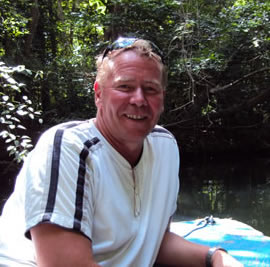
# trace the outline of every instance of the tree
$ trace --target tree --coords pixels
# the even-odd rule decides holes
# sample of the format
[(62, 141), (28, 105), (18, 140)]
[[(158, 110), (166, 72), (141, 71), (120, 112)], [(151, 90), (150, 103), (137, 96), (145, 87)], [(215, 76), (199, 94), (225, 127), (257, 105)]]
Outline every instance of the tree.
[[(0, 135), (5, 141), (9, 155), (13, 155), (15, 160), (19, 163), (23, 160), (31, 148), (33, 147), (31, 138), (27, 135), (23, 133), (26, 129), (27, 121), (26, 117), (32, 120), (40, 116), (40, 112), (35, 110), (35, 106), (33, 103), (23, 91), (25, 91), (25, 84), (18, 82), (14, 78), (15, 73), (20, 73), (26, 75), (31, 75), (32, 73), (23, 66), (9, 67), (4, 64), (4, 62), (0, 62), (0, 86), (1, 90), (0, 97), (1, 97), (0, 104), (0, 123), (3, 128)], [(41, 119), (39, 122), (42, 123)]]
[[(94, 94), (92, 88), (95, 77), (95, 56), (104, 50), (107, 44), (119, 36), (136, 36), (148, 39), (157, 44), (164, 52), (169, 71), (169, 83), (166, 95), (165, 111), (160, 122), (181, 138), (185, 140), (185, 147), (191, 150), (217, 149), (221, 142), (224, 147), (239, 146), (244, 139), (239, 137), (245, 132), (247, 144), (254, 140), (254, 145), (261, 138), (261, 148), (267, 144), (267, 129), (270, 115), (269, 104), (269, 3), (256, 0), (224, 0), (220, 1), (194, 0), (177, 1), (173, 0), (160, 1), (156, 0), (114, 0), (108, 1), (90, 0), (20, 0), (16, 1), (0, 0), (1, 7), (0, 42), (0, 51), (2, 60), (8, 66), (24, 65), (26, 69), (31, 69), (34, 74), (30, 76), (21, 75), (18, 81), (27, 84), (25, 95), (35, 103), (41, 103), (42, 116), (46, 127), (62, 121), (73, 119), (83, 119), (95, 116)], [(43, 73), (42, 79), (34, 80), (35, 73)]]
[[(209, 140), (213, 137), (220, 135), (219, 130), (228, 129), (221, 134), (227, 144), (235, 145), (237, 141), (243, 143), (243, 137), (237, 137), (238, 133), (246, 134), (249, 127), (249, 138), (252, 134), (251, 130), (255, 129), (253, 146), (261, 139), (265, 139), (265, 133), (269, 125), (269, 92), (268, 88), (269, 80), (269, 3), (263, 3), (256, 1), (230, 1), (216, 2), (214, 6), (206, 1), (184, 1), (182, 5), (183, 15), (176, 28), (171, 44), (171, 57), (173, 61), (171, 67), (174, 87), (169, 97), (174, 100), (168, 102), (167, 109), (171, 111), (169, 119), (166, 120), (166, 124), (190, 129), (189, 133), (196, 129), (193, 142), (196, 146), (201, 139), (204, 144), (203, 149), (209, 144), (204, 137)], [(260, 128), (260, 135), (257, 134)], [(226, 132), (230, 132), (226, 137)]]

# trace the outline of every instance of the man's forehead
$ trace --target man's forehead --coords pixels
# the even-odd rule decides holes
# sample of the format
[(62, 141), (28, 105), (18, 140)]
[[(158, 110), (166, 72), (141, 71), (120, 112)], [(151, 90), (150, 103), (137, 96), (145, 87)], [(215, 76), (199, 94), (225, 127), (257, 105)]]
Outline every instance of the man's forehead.
[[(108, 59), (105, 70), (107, 73), (107, 79), (113, 79), (114, 82), (133, 82), (139, 78), (142, 82), (146, 84), (150, 84), (162, 87), (162, 78), (163, 80), (162, 71), (162, 65), (153, 58), (150, 58), (144, 55), (139, 54), (134, 51), (126, 51), (110, 59), (109, 57)], [(142, 66), (136, 64), (137, 60), (142, 58), (149, 60), (150, 64), (154, 63), (154, 65), (146, 67), (144, 70)], [(134, 73), (134, 69), (138, 75)]]
[[(114, 80), (116, 82), (136, 82), (136, 78), (134, 76), (124, 75), (119, 74), (118, 76), (117, 74)], [(150, 79), (146, 77), (142, 79), (142, 82), (146, 84), (153, 84), (159, 86), (161, 85), (161, 81), (157, 79)]]

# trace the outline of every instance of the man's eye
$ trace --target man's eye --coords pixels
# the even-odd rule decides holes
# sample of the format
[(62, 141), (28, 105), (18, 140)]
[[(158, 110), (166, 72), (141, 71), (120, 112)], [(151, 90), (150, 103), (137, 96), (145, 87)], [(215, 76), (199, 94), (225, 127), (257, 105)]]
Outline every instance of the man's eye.
[(159, 89), (158, 89), (154, 87), (146, 87), (145, 90), (147, 93), (154, 94), (159, 92)]
[(132, 87), (126, 84), (122, 84), (118, 86), (118, 89), (121, 90), (126, 90), (124, 91), (129, 90), (132, 89), (130, 88)]

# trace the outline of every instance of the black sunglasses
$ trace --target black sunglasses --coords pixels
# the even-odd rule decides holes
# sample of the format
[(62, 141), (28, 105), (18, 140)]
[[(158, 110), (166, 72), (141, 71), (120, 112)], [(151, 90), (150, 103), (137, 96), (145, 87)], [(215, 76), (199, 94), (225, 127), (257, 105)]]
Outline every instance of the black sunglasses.
[[(129, 47), (129, 46), (133, 45), (135, 41), (139, 40), (139, 38), (128, 38), (120, 37), (114, 42), (108, 46), (107, 47), (103, 53), (102, 60), (107, 56), (110, 51), (116, 50)], [(152, 42), (147, 40), (147, 42), (151, 45), (152, 51), (160, 57), (163, 64), (165, 64), (162, 51)]]

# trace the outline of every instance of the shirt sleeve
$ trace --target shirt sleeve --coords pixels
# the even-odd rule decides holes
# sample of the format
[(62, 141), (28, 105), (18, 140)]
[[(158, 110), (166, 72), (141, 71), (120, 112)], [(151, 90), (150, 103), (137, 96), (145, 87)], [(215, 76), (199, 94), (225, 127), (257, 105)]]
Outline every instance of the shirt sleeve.
[(26, 237), (30, 238), (30, 229), (40, 223), (51, 223), (69, 229), (80, 232), (90, 238), (92, 234), (92, 221), (94, 209), (93, 200), (93, 189), (94, 183), (92, 177), (91, 163), (89, 157), (89, 150), (84, 144), (83, 140), (71, 131), (61, 128), (55, 129), (53, 128), (44, 134), (40, 139), (34, 150), (30, 154), (23, 168), (22, 175), (25, 175), (26, 186), (25, 205)]

